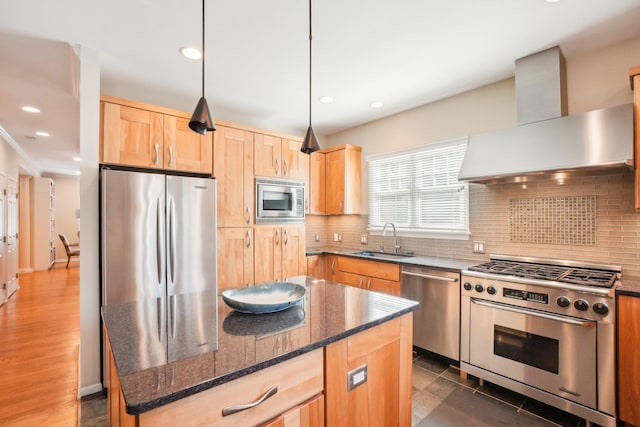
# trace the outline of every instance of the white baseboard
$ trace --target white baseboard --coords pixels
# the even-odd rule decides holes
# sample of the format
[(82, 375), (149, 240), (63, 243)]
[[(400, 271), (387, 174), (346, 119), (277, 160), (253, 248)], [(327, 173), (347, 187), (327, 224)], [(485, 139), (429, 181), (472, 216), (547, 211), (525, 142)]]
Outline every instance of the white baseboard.
[(100, 392), (102, 392), (103, 388), (101, 383), (97, 383), (80, 388), (79, 392), (79, 396), (82, 397), (86, 396)]
[(33, 273), (34, 271), (34, 269), (32, 268), (21, 268), (23, 269), (19, 269), (18, 273), (21, 274)]

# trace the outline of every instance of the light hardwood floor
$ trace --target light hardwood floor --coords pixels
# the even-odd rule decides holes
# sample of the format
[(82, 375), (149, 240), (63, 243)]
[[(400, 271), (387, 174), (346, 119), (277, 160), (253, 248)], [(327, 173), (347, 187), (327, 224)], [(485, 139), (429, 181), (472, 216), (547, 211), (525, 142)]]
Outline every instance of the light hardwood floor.
[(0, 309), (0, 426), (76, 426), (78, 422), (78, 365), (80, 332), (79, 317), (79, 262), (72, 262), (67, 270), (64, 263), (54, 264), (53, 270), (20, 275), (20, 289)]

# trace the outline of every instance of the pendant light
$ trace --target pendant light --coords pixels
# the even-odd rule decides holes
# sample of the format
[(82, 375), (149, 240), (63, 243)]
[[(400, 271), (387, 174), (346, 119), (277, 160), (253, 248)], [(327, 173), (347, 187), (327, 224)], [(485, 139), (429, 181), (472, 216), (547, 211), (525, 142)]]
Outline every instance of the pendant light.
[(193, 113), (188, 127), (195, 132), (204, 135), (208, 131), (216, 131), (215, 124), (212, 118), (207, 101), (205, 97), (205, 0), (202, 0), (202, 94)]
[(300, 151), (306, 154), (310, 154), (320, 149), (317, 139), (311, 125), (312, 109), (312, 1), (309, 0), (309, 125)]

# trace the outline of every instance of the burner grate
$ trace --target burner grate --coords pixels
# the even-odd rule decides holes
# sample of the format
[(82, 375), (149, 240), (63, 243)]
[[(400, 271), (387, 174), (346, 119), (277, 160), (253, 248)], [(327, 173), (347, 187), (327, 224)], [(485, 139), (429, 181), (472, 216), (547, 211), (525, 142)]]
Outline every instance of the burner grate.
[(597, 270), (585, 268), (580, 268), (513, 261), (493, 260), (469, 268), (469, 270), (478, 272), (512, 276), (521, 278), (545, 280), (574, 284), (607, 288), (611, 288), (614, 284), (617, 278), (616, 272), (603, 270)]

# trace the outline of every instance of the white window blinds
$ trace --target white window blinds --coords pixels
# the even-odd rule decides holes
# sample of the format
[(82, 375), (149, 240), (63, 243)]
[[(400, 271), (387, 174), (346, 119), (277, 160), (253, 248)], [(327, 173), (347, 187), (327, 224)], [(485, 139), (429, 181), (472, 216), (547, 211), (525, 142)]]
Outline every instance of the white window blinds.
[(439, 234), (446, 233), (468, 233), (468, 185), (458, 181), (458, 174), (467, 146), (467, 137), (423, 146), (408, 151), (392, 153), (369, 158), (368, 176), (369, 204), (369, 229), (382, 228), (389, 221), (402, 231)]

